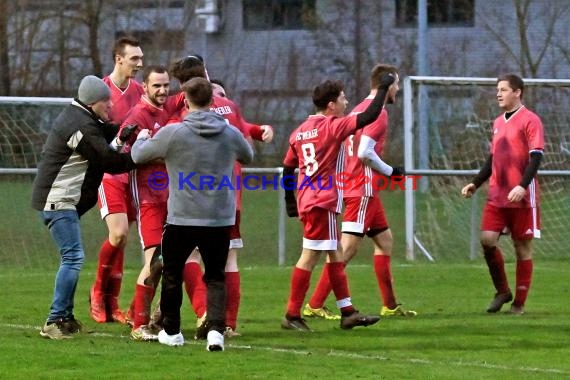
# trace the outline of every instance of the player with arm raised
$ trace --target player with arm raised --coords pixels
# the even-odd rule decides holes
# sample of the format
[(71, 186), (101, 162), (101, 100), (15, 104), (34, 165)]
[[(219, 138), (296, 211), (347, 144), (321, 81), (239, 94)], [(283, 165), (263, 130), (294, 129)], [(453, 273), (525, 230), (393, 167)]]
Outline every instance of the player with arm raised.
[[(327, 253), (330, 262), (328, 266), (329, 276), (341, 315), (340, 327), (344, 329), (351, 329), (357, 326), (367, 326), (378, 322), (379, 316), (361, 314), (352, 305), (341, 251), (338, 249), (336, 216), (340, 213), (342, 200), (336, 182), (338, 173), (342, 172), (343, 160), (341, 146), (342, 142), (357, 130), (373, 122), (381, 112), (389, 87), (395, 79), (392, 75), (386, 74), (379, 85), (379, 91), (365, 111), (356, 115), (343, 116), (347, 103), (341, 82), (328, 80), (314, 88), (313, 101), (317, 110), (316, 115), (310, 115), (306, 121), (293, 131), (289, 140), (289, 147), (284, 160), (284, 177), (286, 181), (285, 199), (289, 216), (299, 216), (304, 226), (303, 245), (301, 255), (292, 273), (291, 285), (286, 314), (281, 324), (282, 328), (291, 330), (310, 331), (301, 315), (301, 308), (310, 283), (311, 274), (320, 257), (320, 253)], [(294, 170), (299, 168), (298, 183), (298, 200), (295, 202), (294, 185)]]
[[(416, 311), (406, 310), (398, 304), (394, 293), (390, 262), (393, 240), (380, 197), (375, 192), (373, 178), (379, 175), (396, 177), (404, 174), (402, 169), (391, 167), (380, 158), (387, 133), (388, 121), (388, 113), (385, 107), (377, 120), (345, 139), (345, 164), (344, 171), (359, 179), (367, 178), (366, 182), (359, 180), (352, 183), (343, 190), (343, 200), (346, 208), (343, 215), (341, 244), (344, 262), (347, 263), (355, 256), (365, 234), (372, 240), (374, 249), (373, 256), (373, 265), (383, 304), (380, 316), (416, 316)], [(328, 276), (328, 262), (324, 267), (312, 297), (303, 309), (303, 316), (316, 317), (335, 320), (341, 318), (329, 310), (324, 303), (332, 289)], [(376, 94), (380, 78), (387, 73), (393, 74), (396, 79), (389, 89), (385, 103), (394, 103), (399, 89), (399, 79), (396, 67), (384, 64), (378, 64), (372, 69), (370, 81), (371, 87), (370, 95), (352, 110), (351, 114), (357, 114), (365, 110)]]
[[(114, 321), (121, 323), (126, 323), (125, 315), (121, 310), (118, 302), (122, 281), (123, 273), (124, 251), (128, 234), (129, 226), (135, 219), (135, 211), (133, 207), (128, 182), (128, 174), (110, 174), (106, 173), (99, 188), (98, 201), (102, 220), (104, 219), (108, 229), (108, 238), (103, 242), (98, 255), (98, 263), (95, 281), (90, 290), (90, 315), (93, 320), (99, 323)], [(133, 79), (142, 68), (143, 62), (143, 54), (138, 40), (131, 37), (121, 37), (115, 41), (113, 49), (113, 59), (115, 63), (113, 71), (102, 80), (110, 87), (113, 105), (110, 114), (111, 122), (120, 125), (125, 119), (128, 113), (134, 105), (138, 103), (144, 91), (140, 84)]]
[(516, 292), (509, 311), (514, 314), (523, 314), (533, 272), (532, 247), (532, 238), (540, 238), (539, 190), (536, 175), (544, 152), (544, 135), (542, 122), (539, 117), (522, 104), (524, 81), (516, 74), (504, 74), (497, 79), (497, 99), (499, 107), (504, 111), (494, 122), (490, 156), (474, 180), (461, 190), (462, 197), (469, 198), (489, 178), (489, 187), (486, 204), (483, 210), (480, 239), (484, 255), (496, 292), (494, 298), (488, 307), (486, 312), (497, 313), (504, 304), (513, 300), (513, 296), (506, 276), (503, 256), (498, 246), (498, 242), (501, 234), (510, 232), (516, 255)]

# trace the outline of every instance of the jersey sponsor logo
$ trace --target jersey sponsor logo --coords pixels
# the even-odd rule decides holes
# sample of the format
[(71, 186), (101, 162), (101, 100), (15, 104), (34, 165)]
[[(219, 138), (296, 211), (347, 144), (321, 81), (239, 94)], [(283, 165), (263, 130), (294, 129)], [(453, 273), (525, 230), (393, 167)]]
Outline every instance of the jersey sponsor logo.
[(318, 137), (318, 129), (314, 129), (309, 131), (303, 132), (299, 132), (296, 137), (296, 139), (297, 141), (302, 140), (306, 140)]
[(530, 229), (529, 229), (524, 233), (527, 235), (534, 235), (534, 232)]
[(220, 107), (211, 107), (210, 110), (220, 115), (225, 115), (230, 114), (232, 113), (232, 109), (228, 106), (222, 106)]

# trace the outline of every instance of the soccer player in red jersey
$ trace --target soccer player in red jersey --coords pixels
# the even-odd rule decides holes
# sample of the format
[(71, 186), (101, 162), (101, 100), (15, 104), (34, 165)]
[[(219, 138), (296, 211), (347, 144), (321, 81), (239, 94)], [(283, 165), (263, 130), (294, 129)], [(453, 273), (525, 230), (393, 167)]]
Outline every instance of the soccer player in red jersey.
[[(236, 197), (236, 222), (230, 231), (230, 244), (227, 263), (225, 272), (227, 292), (226, 303), (226, 337), (231, 337), (239, 335), (236, 331), (238, 314), (241, 295), (241, 279), (237, 259), (238, 249), (244, 248), (240, 230), (241, 198), (241, 188), (235, 189)], [(242, 132), (247, 139), (251, 138), (268, 143), (272, 142), (273, 130), (270, 125), (258, 125), (249, 123), (244, 119), (238, 106), (231, 100), (225, 96), (214, 95), (210, 109), (224, 117), (228, 122)], [(199, 314), (205, 304), (199, 255), (192, 253), (185, 267), (184, 274), (185, 288), (198, 318), (198, 329), (196, 335), (196, 339), (205, 339), (208, 327), (201, 323), (206, 319)], [(171, 74), (183, 83), (194, 77), (201, 77), (208, 78), (204, 63), (200, 56), (190, 55), (174, 63), (171, 68)], [(237, 161), (234, 170), (234, 176), (241, 176), (241, 166)], [(179, 94), (179, 105), (183, 103), (184, 95)]]
[[(301, 255), (292, 273), (290, 293), (288, 300), (286, 315), (281, 324), (282, 328), (303, 331), (311, 331), (301, 316), (301, 308), (310, 283), (311, 274), (320, 257), (320, 253), (326, 253), (330, 262), (327, 268), (332, 288), (342, 315), (340, 325), (344, 329), (374, 324), (379, 320), (379, 316), (361, 314), (352, 305), (341, 251), (338, 249), (336, 216), (341, 212), (342, 200), (336, 182), (338, 173), (342, 172), (343, 158), (342, 142), (359, 129), (373, 122), (380, 115), (389, 87), (395, 79), (391, 74), (384, 74), (379, 85), (379, 90), (371, 103), (364, 112), (343, 117), (348, 102), (344, 94), (342, 83), (328, 80), (314, 88), (313, 101), (318, 112), (308, 117), (290, 136), (289, 147), (284, 160), (284, 176), (287, 210), (289, 216), (299, 216), (304, 226), (303, 245)], [(297, 186), (293, 186), (293, 175), (296, 168), (299, 170)], [(294, 188), (298, 188), (298, 201), (295, 201)]]
[[(397, 303), (393, 287), (390, 261), (393, 242), (392, 234), (388, 224), (380, 197), (375, 195), (373, 178), (379, 175), (398, 177), (404, 174), (402, 169), (391, 167), (380, 158), (386, 137), (388, 124), (388, 114), (385, 107), (378, 118), (372, 123), (345, 139), (345, 156), (344, 172), (349, 173), (354, 179), (343, 184), (343, 198), (345, 206), (342, 223), (341, 244), (344, 262), (348, 263), (355, 255), (365, 235), (371, 239), (374, 247), (373, 264), (383, 303), (380, 316), (416, 316), (416, 311), (406, 310)], [(334, 320), (341, 318), (333, 313), (323, 304), (332, 289), (328, 275), (328, 262), (324, 267), (312, 297), (303, 309), (303, 315), (309, 317), (317, 317)], [(384, 64), (378, 64), (372, 69), (370, 81), (371, 89), (370, 94), (352, 110), (351, 114), (358, 114), (366, 109), (376, 94), (381, 75), (392, 73), (396, 79), (389, 89), (385, 103), (394, 103), (399, 89), (399, 79), (396, 67)]]
[[(489, 313), (497, 313), (504, 304), (513, 300), (509, 313), (523, 314), (533, 272), (532, 249), (532, 238), (540, 238), (539, 191), (536, 175), (544, 153), (544, 134), (541, 119), (522, 104), (524, 81), (516, 74), (504, 74), (497, 79), (497, 99), (499, 107), (505, 112), (494, 120), (492, 142), (489, 157), (475, 178), (461, 190), (462, 197), (469, 198), (489, 178), (489, 187), (486, 204), (483, 210), (480, 239), (484, 255), (496, 292), (495, 296), (487, 309)], [(498, 242), (501, 234), (510, 232), (516, 255), (516, 287), (514, 299), (506, 276), (503, 256), (498, 246)]]
[[(166, 219), (168, 192), (168, 180), (164, 163), (160, 162), (154, 162), (137, 167), (131, 174), (130, 179), (132, 194), (137, 212), (137, 218), (139, 233), (144, 251), (145, 262), (137, 280), (134, 297), (131, 307), (133, 316), (133, 327), (131, 337), (136, 340), (157, 340), (157, 335), (150, 331), (147, 326), (150, 320), (150, 308), (157, 287), (159, 283), (162, 266), (160, 249), (163, 227)], [(164, 107), (168, 96), (170, 81), (167, 69), (160, 65), (153, 65), (145, 68), (143, 72), (143, 86), (145, 93), (129, 114), (120, 129), (136, 123), (138, 130), (133, 134), (131, 142), (143, 130), (148, 130), (151, 136), (166, 125), (172, 112)]]
[[(104, 323), (110, 321), (126, 323), (125, 315), (121, 310), (118, 303), (123, 273), (124, 250), (126, 243), (130, 222), (134, 221), (135, 214), (128, 185), (128, 173), (122, 174), (105, 174), (99, 189), (98, 200), (101, 216), (105, 221), (109, 232), (108, 237), (101, 246), (98, 256), (98, 264), (95, 281), (90, 292), (90, 315), (95, 322)], [(111, 88), (111, 99), (113, 104), (110, 114), (110, 121), (116, 124), (122, 124), (131, 108), (139, 101), (144, 92), (142, 86), (133, 79), (142, 68), (143, 60), (143, 54), (138, 40), (131, 37), (121, 37), (115, 43), (113, 49), (113, 59), (115, 63), (113, 71), (102, 80)]]

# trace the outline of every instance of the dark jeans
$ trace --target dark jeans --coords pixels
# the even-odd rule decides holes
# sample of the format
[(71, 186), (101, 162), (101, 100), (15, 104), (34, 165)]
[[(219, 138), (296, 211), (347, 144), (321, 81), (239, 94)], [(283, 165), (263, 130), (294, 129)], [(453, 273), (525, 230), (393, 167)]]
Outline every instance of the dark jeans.
[(205, 270), (203, 278), (207, 288), (207, 319), (213, 329), (223, 333), (225, 326), (225, 305), (226, 299), (225, 276), (225, 267), (228, 255), (230, 227), (211, 227), (168, 225), (164, 229), (162, 240), (162, 253), (163, 261), (162, 286), (160, 306), (164, 317), (163, 325), (167, 334), (172, 335), (180, 333), (180, 310), (183, 298), (182, 284), (183, 280), (183, 272), (186, 260), (194, 248), (198, 247), (204, 264)]

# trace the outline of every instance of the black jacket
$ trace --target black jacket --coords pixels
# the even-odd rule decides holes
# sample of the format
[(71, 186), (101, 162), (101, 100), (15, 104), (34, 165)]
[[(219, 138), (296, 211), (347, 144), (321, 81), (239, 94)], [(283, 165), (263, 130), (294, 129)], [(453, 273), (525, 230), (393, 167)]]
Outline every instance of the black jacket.
[(57, 210), (76, 209), (80, 217), (96, 204), (99, 185), (105, 172), (114, 174), (126, 172), (134, 168), (135, 164), (128, 153), (119, 153), (112, 149), (109, 144), (110, 137), (116, 133), (116, 126), (108, 124), (99, 119), (90, 109), (75, 99), (68, 107), (61, 112), (54, 122), (54, 126), (50, 131), (42, 151), (42, 156), (33, 186), (32, 201), (32, 208), (39, 210)]

